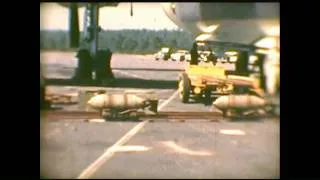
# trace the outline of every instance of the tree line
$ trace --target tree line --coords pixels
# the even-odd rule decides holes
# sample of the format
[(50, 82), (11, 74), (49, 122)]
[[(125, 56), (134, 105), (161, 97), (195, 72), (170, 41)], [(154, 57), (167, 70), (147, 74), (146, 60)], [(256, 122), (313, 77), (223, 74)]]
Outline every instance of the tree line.
[[(190, 49), (195, 38), (195, 36), (188, 32), (179, 30), (160, 30), (156, 31), (143, 29), (144, 30), (113, 30), (103, 31), (100, 33), (99, 46), (101, 49), (109, 48), (112, 52), (121, 53), (143, 54), (154, 53), (158, 51), (163, 47), (172, 47), (178, 49)], [(68, 50), (68, 31), (40, 31), (40, 48), (43, 50)]]

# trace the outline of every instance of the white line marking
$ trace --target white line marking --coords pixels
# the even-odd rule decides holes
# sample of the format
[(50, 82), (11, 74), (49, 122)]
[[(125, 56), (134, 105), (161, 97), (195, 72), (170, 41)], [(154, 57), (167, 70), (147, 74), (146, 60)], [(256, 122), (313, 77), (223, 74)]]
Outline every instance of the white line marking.
[[(148, 120), (144, 120), (146, 121), (141, 122), (134, 127), (128, 132), (112, 146), (105, 151), (98, 159), (91, 164), (84, 170), (82, 172), (77, 178), (78, 179), (87, 179), (95, 173), (104, 163), (105, 162), (113, 156), (115, 152), (114, 149), (117, 149), (118, 147), (123, 145), (129, 141), (143, 126), (148, 123)], [(178, 91), (174, 91), (176, 92), (172, 94), (170, 98), (169, 98), (158, 107), (158, 111), (159, 111), (166, 105), (171, 101), (178, 95)]]
[(140, 79), (149, 80), (149, 79), (142, 76), (136, 74), (130, 73), (124, 71), (118, 70), (113, 70), (111, 71), (115, 72), (128, 76), (134, 77)]
[(224, 129), (226, 130), (220, 130), (221, 135), (222, 134), (231, 135), (245, 135), (246, 133), (244, 131), (236, 129), (234, 130), (228, 129)]
[(165, 101), (158, 107), (158, 111), (159, 111), (170, 102), (178, 95), (179, 91), (177, 90), (173, 93), (175, 94), (172, 94), (170, 98)]
[(140, 146), (120, 146), (116, 148), (114, 148), (112, 149), (116, 152), (136, 152), (147, 151), (151, 149), (150, 147)]
[(92, 123), (90, 122), (99, 123), (105, 123), (105, 120), (103, 119), (89, 119), (88, 122), (89, 122)]
[(196, 151), (190, 150), (186, 148), (179, 146), (174, 142), (172, 141), (168, 141), (164, 142), (161, 142), (165, 145), (180, 153), (185, 154), (197, 156), (209, 156), (213, 155), (213, 153), (205, 151)]

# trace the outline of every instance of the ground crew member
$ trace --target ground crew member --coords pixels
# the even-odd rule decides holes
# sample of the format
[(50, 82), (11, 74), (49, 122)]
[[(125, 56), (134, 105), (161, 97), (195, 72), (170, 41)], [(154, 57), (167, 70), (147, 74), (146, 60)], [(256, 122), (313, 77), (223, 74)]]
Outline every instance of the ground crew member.
[(78, 64), (74, 78), (74, 79), (79, 80), (91, 80), (92, 76), (92, 58), (89, 51), (85, 49), (80, 49), (77, 54), (76, 56), (78, 59)]
[(102, 50), (98, 51), (97, 57), (96, 60), (96, 79), (98, 83), (101, 83), (103, 79), (114, 79), (114, 77), (111, 68), (111, 62), (112, 52), (107, 48), (106, 50)]
[(97, 53), (96, 61), (94, 62), (95, 64), (96, 80), (98, 84), (102, 82), (102, 80), (106, 77), (107, 59), (107, 53), (109, 53), (105, 50), (99, 50)]
[(210, 52), (208, 56), (207, 55), (207, 60), (210, 62), (212, 62), (214, 66), (215, 66), (217, 62), (217, 58), (213, 53), (211, 49), (209, 47), (208, 51)]
[(198, 65), (198, 56), (199, 56), (197, 51), (198, 51), (197, 43), (195, 42), (193, 45), (192, 49), (190, 50), (191, 58), (190, 65)]

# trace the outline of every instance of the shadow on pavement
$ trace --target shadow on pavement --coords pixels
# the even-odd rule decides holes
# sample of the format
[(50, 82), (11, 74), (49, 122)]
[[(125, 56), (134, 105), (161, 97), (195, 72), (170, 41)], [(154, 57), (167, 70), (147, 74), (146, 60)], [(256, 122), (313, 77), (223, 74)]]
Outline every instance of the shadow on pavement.
[(177, 87), (177, 81), (171, 80), (148, 80), (124, 78), (117, 78), (114, 82), (110, 83), (102, 84), (98, 84), (92, 81), (83, 81), (81, 82), (70, 79), (46, 79), (46, 83), (47, 85), (68, 86), (88, 86), (103, 87), (107, 87), (128, 88), (135, 88), (156, 89), (176, 89)]
[(184, 71), (184, 69), (163, 69), (147, 68), (112, 68), (112, 70), (122, 70), (137, 71), (174, 71), (172, 72), (180, 71)]
[(260, 115), (244, 116), (238, 116), (230, 117), (226, 117), (227, 121), (236, 123), (243, 122), (261, 122), (265, 120), (266, 119), (277, 119), (278, 117), (274, 115), (268, 114), (264, 114), (266, 115)]

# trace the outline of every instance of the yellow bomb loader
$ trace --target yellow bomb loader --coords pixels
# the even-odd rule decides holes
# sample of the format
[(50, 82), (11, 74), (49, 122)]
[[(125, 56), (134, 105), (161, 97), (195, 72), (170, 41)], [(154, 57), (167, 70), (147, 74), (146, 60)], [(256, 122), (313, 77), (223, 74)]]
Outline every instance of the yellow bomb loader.
[(254, 80), (251, 78), (243, 76), (230, 75), (226, 75), (225, 69), (221, 68), (211, 65), (189, 65), (184, 69), (186, 70), (179, 75), (179, 83), (178, 88), (180, 100), (184, 103), (188, 103), (190, 98), (205, 98), (205, 100), (209, 100), (213, 96), (214, 99), (223, 95), (236, 94), (251, 94), (261, 96), (257, 93), (258, 88)]

